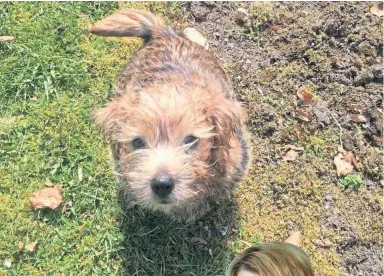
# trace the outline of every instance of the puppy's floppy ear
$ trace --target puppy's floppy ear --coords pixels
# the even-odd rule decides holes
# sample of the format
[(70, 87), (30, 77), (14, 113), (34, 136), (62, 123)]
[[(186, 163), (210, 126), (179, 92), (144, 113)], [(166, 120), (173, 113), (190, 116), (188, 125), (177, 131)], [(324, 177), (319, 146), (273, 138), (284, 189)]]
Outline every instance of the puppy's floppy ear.
[(229, 163), (230, 158), (229, 154), (229, 150), (235, 146), (234, 139), (242, 130), (245, 119), (245, 114), (241, 104), (234, 100), (226, 98), (224, 94), (220, 94), (210, 101), (206, 103), (208, 105), (207, 110), (207, 115), (209, 123), (214, 127), (215, 136), (214, 139), (214, 145), (211, 151), (211, 162), (214, 163), (217, 170), (224, 175), (235, 169)]
[(241, 128), (246, 119), (246, 115), (241, 104), (239, 102), (229, 99), (225, 98), (223, 94), (222, 98), (214, 100), (214, 103), (207, 103), (211, 105), (207, 109), (210, 122), (214, 126), (214, 130), (217, 136), (216, 138), (218, 143), (218, 147), (230, 147), (230, 140), (233, 136), (236, 131)]
[(137, 99), (135, 96), (130, 96), (126, 95), (119, 97), (115, 98), (110, 104), (103, 108), (94, 111), (92, 117), (95, 122), (102, 131), (110, 138), (114, 138), (118, 137), (122, 126), (124, 124), (128, 121), (133, 107), (136, 103)]
[(118, 103), (118, 101), (112, 101), (109, 105), (103, 108), (98, 109), (93, 112), (92, 117), (96, 124), (103, 132), (107, 136), (109, 140), (112, 155), (115, 161), (120, 159), (120, 143), (115, 141), (114, 142), (114, 137), (118, 132), (120, 116), (122, 115), (121, 108)]
[(93, 112), (92, 117), (98, 127), (108, 136), (112, 133), (118, 123), (117, 122), (118, 114), (122, 112), (119, 111), (120, 108), (117, 103), (116, 101), (112, 101), (109, 105), (103, 108), (99, 108)]

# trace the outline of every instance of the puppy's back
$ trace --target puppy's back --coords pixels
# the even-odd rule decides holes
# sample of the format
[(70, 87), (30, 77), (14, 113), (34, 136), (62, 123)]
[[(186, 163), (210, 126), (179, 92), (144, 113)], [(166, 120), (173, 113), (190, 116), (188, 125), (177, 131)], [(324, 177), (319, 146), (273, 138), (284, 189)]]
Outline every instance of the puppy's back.
[(166, 82), (170, 84), (182, 84), (205, 86), (214, 86), (232, 98), (232, 88), (225, 74), (220, 67), (215, 57), (207, 51), (201, 46), (187, 39), (182, 32), (176, 30), (166, 25), (162, 19), (149, 12), (139, 10), (131, 9), (114, 14), (96, 23), (89, 31), (94, 34), (104, 36), (133, 37), (140, 37), (144, 39), (146, 43), (145, 47), (138, 52), (127, 65), (121, 75), (118, 87), (119, 93), (126, 93), (134, 87), (141, 89), (156, 82)]

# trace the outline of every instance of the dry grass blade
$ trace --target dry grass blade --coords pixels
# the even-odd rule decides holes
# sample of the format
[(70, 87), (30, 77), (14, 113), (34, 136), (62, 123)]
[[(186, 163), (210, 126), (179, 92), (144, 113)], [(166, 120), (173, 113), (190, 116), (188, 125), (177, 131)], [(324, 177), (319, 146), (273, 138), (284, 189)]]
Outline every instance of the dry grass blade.
[(0, 42), (5, 42), (14, 41), (16, 38), (12, 36), (0, 36)]

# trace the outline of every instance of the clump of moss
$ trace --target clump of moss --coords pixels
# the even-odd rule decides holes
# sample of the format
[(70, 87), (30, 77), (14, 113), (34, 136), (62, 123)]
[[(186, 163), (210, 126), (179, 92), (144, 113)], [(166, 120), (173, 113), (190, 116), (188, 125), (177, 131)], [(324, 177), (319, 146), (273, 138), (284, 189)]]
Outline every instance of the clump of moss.
[(276, 3), (270, 2), (253, 2), (250, 8), (250, 13), (254, 22), (256, 26), (260, 26), (264, 24), (281, 24), (284, 19), (292, 18), (296, 15), (287, 9), (281, 7), (277, 7)]
[(359, 156), (361, 156), (362, 171), (371, 177), (373, 180), (378, 181), (382, 179), (382, 175), (384, 164), (383, 166), (382, 157), (382, 151), (377, 148), (375, 148), (367, 146), (362, 148), (359, 153)]
[(327, 59), (327, 55), (322, 50), (318, 50), (308, 49), (305, 53), (308, 57), (310, 63), (313, 64), (317, 64), (322, 62), (326, 60)]
[(268, 67), (260, 71), (259, 76), (259, 80), (261, 84), (265, 84), (266, 85), (272, 82), (276, 77), (278, 72), (276, 68), (272, 67)]
[(169, 24), (176, 25), (180, 26), (184, 24), (185, 14), (181, 13), (181, 6), (182, 2), (175, 1), (171, 2), (144, 1), (142, 2), (119, 2), (119, 9), (129, 9), (127, 8), (142, 9), (148, 11), (150, 11), (156, 15), (161, 17)]
[[(338, 268), (340, 264), (340, 258), (336, 252), (335, 248), (322, 252), (314, 245), (312, 241), (317, 239), (321, 239), (321, 231), (318, 219), (323, 202), (322, 198), (329, 186), (320, 182), (312, 165), (313, 161), (313, 157), (303, 157), (298, 165), (283, 162), (276, 166), (271, 164), (266, 167), (252, 168), (247, 179), (242, 184), (236, 192), (236, 198), (238, 203), (241, 222), (242, 233), (240, 238), (247, 241), (252, 242), (255, 236), (260, 237), (260, 241), (264, 242), (273, 241), (283, 241), (288, 237), (291, 231), (299, 229), (303, 234), (303, 248), (311, 257), (315, 270), (322, 275), (340, 275), (340, 271)], [(242, 244), (238, 245), (239, 252), (246, 247)], [(315, 162), (321, 162), (319, 158)]]
[(315, 155), (320, 156), (318, 157), (323, 157), (324, 153), (325, 146), (326, 144), (325, 140), (322, 139), (318, 137), (311, 137), (310, 139), (312, 150), (314, 151)]
[(349, 189), (350, 190), (343, 191), (335, 186), (332, 190), (333, 197), (338, 200), (334, 200), (334, 206), (340, 213), (338, 217), (338, 227), (336, 227), (334, 234), (327, 232), (326, 235), (335, 235), (339, 241), (347, 240), (347, 241), (351, 239), (351, 232), (357, 244), (362, 244), (379, 243), (383, 240), (382, 221), (383, 200), (376, 196), (382, 192), (381, 188), (375, 187), (368, 189), (363, 185), (361, 185), (358, 191)]

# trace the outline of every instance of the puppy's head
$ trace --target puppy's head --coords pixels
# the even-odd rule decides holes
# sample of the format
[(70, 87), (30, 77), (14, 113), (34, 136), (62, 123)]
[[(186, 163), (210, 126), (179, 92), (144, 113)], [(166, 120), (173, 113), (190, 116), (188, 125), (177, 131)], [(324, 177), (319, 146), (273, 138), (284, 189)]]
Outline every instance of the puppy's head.
[(224, 173), (230, 165), (226, 158), (231, 145), (231, 139), (235, 134), (235, 129), (242, 124), (242, 110), (240, 104), (227, 98), (221, 93), (217, 93), (195, 88), (164, 86), (131, 93), (116, 98), (106, 107), (99, 110), (95, 113), (95, 121), (104, 131), (109, 138), (119, 177), (136, 202), (150, 209), (166, 210), (175, 205), (184, 205), (204, 197), (210, 187), (213, 178), (217, 178), (219, 173)]

